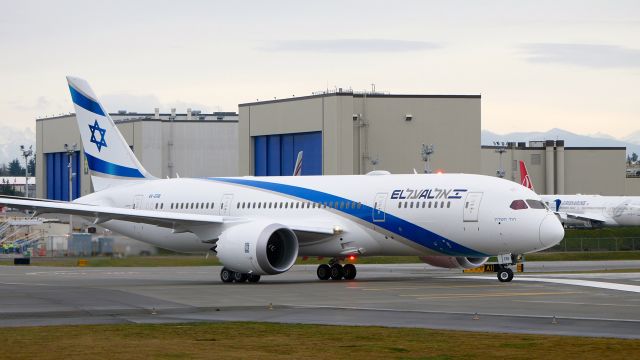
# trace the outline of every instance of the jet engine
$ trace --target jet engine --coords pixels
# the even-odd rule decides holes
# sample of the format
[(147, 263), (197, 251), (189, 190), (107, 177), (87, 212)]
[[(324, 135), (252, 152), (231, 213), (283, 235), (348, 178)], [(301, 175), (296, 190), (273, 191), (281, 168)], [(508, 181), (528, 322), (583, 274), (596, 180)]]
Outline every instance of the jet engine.
[(420, 258), (423, 262), (433, 266), (444, 268), (455, 269), (470, 269), (478, 267), (482, 265), (488, 261), (488, 257), (482, 257), (478, 258), (470, 257), (463, 257), (441, 256), (424, 256)]
[(254, 221), (234, 226), (224, 231), (216, 243), (217, 256), (224, 266), (236, 272), (260, 275), (272, 275), (282, 273), (290, 269), (298, 256), (298, 240), (294, 232), (286, 226), (276, 223)]

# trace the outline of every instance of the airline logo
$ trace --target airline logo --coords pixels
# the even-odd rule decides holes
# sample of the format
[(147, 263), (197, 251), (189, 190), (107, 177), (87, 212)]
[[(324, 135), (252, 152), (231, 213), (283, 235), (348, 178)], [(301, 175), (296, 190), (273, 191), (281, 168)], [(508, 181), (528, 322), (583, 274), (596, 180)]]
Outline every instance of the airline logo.
[(458, 199), (462, 198), (461, 192), (462, 194), (468, 190), (464, 189), (440, 189), (437, 188), (433, 189), (398, 189), (393, 191), (391, 195), (391, 199), (401, 199), (399, 200), (408, 199)]
[(535, 191), (533, 185), (526, 168), (524, 161), (520, 160), (519, 162), (521, 178), (521, 185)]
[[(93, 125), (89, 125), (89, 128), (91, 132), (91, 137), (90, 142), (96, 144), (98, 151), (100, 152), (102, 147), (107, 147), (106, 140), (105, 142), (105, 137), (106, 129), (100, 127), (100, 126), (97, 120), (96, 119)], [(97, 131), (100, 136), (99, 142), (96, 138), (96, 133)]]

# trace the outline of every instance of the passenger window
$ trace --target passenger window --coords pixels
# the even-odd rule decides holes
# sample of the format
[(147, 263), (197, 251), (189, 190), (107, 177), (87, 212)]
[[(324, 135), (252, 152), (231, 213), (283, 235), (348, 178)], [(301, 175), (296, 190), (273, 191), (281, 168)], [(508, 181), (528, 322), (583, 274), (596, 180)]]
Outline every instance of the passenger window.
[(451, 203), (449, 200), (447, 203), (447, 208), (450, 208), (451, 204)]
[(444, 206), (445, 202), (443, 201), (441, 201), (440, 207), (443, 208), (444, 208)]
[(432, 206), (432, 204), (430, 200), (428, 203), (428, 208), (431, 208)]
[(513, 200), (510, 206), (511, 209), (516, 210), (527, 209), (528, 207), (524, 200)]
[(410, 208), (413, 208), (414, 203), (412, 200), (410, 203)]
[(259, 210), (261, 208), (261, 204), (259, 201), (257, 205), (259, 206), (257, 206)]
[(401, 208), (402, 207), (402, 203), (400, 202), (398, 202), (398, 208)]
[(535, 209), (544, 209), (546, 208), (544, 204), (540, 201), (531, 199), (529, 199), (525, 201), (529, 206), (530, 208)]

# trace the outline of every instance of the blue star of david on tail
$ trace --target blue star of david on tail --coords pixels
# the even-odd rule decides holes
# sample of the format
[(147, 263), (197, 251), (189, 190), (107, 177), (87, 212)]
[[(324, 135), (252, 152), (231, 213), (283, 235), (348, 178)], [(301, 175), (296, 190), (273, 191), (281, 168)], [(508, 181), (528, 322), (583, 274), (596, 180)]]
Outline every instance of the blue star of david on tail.
[[(99, 124), (97, 120), (96, 119), (93, 125), (89, 125), (89, 127), (91, 131), (91, 137), (90, 141), (91, 143), (95, 143), (99, 152), (100, 152), (102, 147), (108, 147), (104, 138), (106, 131), (106, 129), (100, 128)], [(95, 132), (97, 131), (99, 133), (100, 137), (100, 141), (97, 141)]]

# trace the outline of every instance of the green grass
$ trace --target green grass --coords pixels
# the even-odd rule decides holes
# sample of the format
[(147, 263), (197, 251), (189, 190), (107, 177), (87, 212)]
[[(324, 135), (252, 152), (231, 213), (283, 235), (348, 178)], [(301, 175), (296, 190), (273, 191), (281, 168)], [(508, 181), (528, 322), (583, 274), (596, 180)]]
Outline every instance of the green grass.
[(5, 355), (17, 359), (104, 359), (145, 359), (150, 358), (165, 359), (182, 358), (193, 359), (329, 359), (347, 358), (352, 359), (476, 359), (483, 358), (522, 359), (545, 358), (574, 359), (640, 358), (640, 340), (558, 336), (509, 334), (505, 335), (485, 333), (420, 329), (353, 326), (295, 325), (282, 324), (225, 322), (221, 323), (202, 323), (143, 325), (139, 324), (60, 326), (0, 328), (0, 336), (10, 347), (3, 350)]
[(593, 252), (586, 251), (582, 252), (548, 252), (534, 253), (525, 255), (525, 261), (579, 261), (598, 260), (602, 261), (611, 260), (640, 260), (640, 251), (621, 251), (599, 252)]

